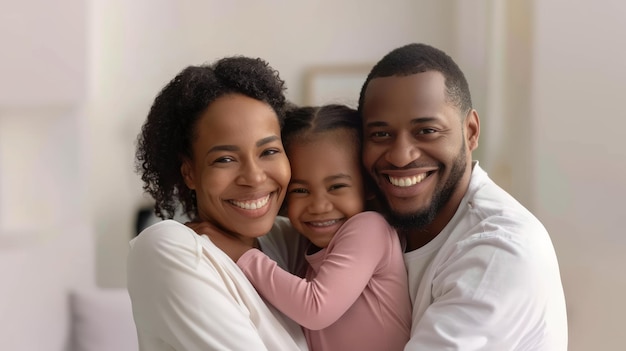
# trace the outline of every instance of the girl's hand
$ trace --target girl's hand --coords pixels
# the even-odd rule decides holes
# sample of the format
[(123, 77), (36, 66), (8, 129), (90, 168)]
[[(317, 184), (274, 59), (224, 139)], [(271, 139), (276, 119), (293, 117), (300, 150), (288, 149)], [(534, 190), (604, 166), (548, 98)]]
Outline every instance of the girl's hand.
[(199, 235), (207, 235), (214, 244), (231, 258), (235, 262), (247, 251), (253, 248), (253, 245), (244, 242), (239, 238), (226, 234), (211, 223), (207, 222), (188, 222), (185, 224)]

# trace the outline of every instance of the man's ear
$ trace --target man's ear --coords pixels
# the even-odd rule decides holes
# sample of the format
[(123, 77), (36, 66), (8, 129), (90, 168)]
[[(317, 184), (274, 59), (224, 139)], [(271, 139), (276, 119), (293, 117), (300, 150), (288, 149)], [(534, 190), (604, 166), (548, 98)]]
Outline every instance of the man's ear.
[(365, 210), (372, 211), (383, 212), (383, 209), (378, 199), (376, 189), (377, 185), (375, 182), (367, 172), (363, 166), (361, 171), (363, 175), (364, 186), (364, 190)]
[(470, 151), (474, 150), (478, 147), (478, 143), (480, 131), (480, 122), (478, 114), (475, 109), (471, 109), (468, 113), (465, 119), (464, 124), (465, 129), (466, 133), (466, 139), (467, 145)]
[(192, 162), (187, 158), (185, 156), (181, 165), (181, 169), (180, 170), (185, 183), (189, 189), (194, 190), (195, 190), (195, 182)]

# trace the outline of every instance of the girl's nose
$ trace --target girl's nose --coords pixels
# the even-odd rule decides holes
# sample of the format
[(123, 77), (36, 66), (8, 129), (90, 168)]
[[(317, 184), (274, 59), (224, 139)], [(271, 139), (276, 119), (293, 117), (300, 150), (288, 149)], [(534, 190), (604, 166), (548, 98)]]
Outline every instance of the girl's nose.
[(310, 213), (317, 214), (325, 213), (331, 211), (333, 207), (332, 203), (324, 196), (320, 195), (316, 195), (318, 196), (312, 196), (311, 200), (308, 207), (308, 210)]

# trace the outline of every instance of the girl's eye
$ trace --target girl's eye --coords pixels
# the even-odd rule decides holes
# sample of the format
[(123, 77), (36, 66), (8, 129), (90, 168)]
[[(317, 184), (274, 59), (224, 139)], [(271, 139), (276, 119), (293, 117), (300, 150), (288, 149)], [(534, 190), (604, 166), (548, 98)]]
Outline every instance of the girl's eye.
[(290, 190), (289, 189), (289, 193), (300, 194), (305, 194), (309, 192), (304, 188), (294, 188)]
[(346, 187), (348, 187), (348, 184), (340, 183), (338, 184), (334, 184), (329, 187), (329, 191), (331, 191), (339, 189)]

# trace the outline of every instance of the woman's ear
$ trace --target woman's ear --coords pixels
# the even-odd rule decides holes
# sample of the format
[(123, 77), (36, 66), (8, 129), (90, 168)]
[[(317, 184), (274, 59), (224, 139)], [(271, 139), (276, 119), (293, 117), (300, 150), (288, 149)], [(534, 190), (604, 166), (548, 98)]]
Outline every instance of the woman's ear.
[(287, 199), (286, 196), (282, 203), (278, 213), (279, 216), (288, 217)]
[(185, 183), (189, 189), (194, 190), (195, 190), (195, 181), (192, 162), (187, 158), (185, 156), (181, 165), (180, 171)]

